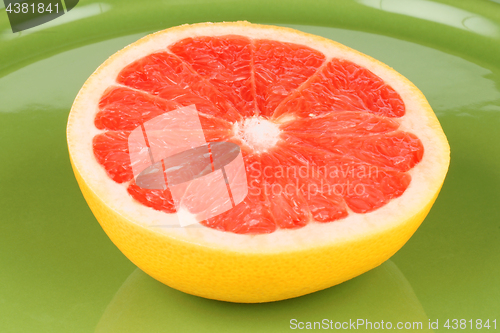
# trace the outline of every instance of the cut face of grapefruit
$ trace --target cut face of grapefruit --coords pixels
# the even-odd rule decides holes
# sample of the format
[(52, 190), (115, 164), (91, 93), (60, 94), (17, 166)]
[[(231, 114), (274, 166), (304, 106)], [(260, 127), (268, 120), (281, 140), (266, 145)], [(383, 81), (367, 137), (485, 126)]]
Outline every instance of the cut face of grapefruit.
[[(69, 118), (67, 130), (70, 155), (77, 180), (90, 207), (107, 234), (126, 256), (147, 273), (170, 286), (195, 295), (222, 300), (241, 302), (264, 302), (294, 297), (328, 287), (365, 272), (386, 260), (404, 244), (424, 219), (442, 186), (449, 164), (449, 146), (435, 115), (419, 90), (397, 72), (369, 57), (330, 40), (289, 29), (238, 22), (188, 25), (169, 29), (147, 36), (110, 57), (87, 81), (76, 98)], [(186, 108), (195, 109), (207, 147), (189, 148), (207, 150), (207, 167), (198, 166), (203, 176), (222, 167), (214, 167), (215, 148), (220, 144), (239, 148), (244, 166), (243, 183), (245, 191), (235, 192), (226, 200), (229, 208), (187, 227), (180, 227), (175, 213), (180, 213), (174, 182), (168, 180), (168, 167), (159, 163), (154, 172), (165, 175), (165, 186), (156, 188), (143, 186), (138, 177), (129, 138), (146, 131), (148, 124)], [(210, 191), (201, 187), (184, 192), (183, 201), (203, 192), (205, 201), (220, 199), (225, 189), (210, 185)], [(183, 133), (162, 143), (173, 146), (186, 144)], [(155, 141), (146, 142), (144, 153), (155, 149)], [(225, 172), (224, 176), (229, 193), (232, 188)]]

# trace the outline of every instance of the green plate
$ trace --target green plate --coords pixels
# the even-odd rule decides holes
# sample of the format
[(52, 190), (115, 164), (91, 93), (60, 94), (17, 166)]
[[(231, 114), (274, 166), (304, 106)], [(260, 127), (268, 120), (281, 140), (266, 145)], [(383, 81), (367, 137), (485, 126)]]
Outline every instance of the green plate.
[[(287, 332), (317, 320), (325, 328), (369, 321), (374, 329), (391, 322), (392, 327), (422, 322), (422, 331), (429, 331), (429, 322), (438, 322), (441, 331), (449, 318), (450, 330), (475, 331), (477, 322), (489, 320), (490, 331), (500, 330), (500, 221), (499, 216), (500, 156), (500, 1), (413, 0), (301, 1), (200, 0), (126, 1), (82, 1), (70, 12), (46, 24), (15, 34), (11, 32), (5, 9), (0, 10), (0, 332)], [(439, 118), (451, 145), (452, 161), (442, 192), (426, 220), (409, 242), (390, 260), (373, 270), (340, 285), (295, 299), (267, 304), (234, 304), (203, 299), (176, 291), (150, 278), (125, 258), (104, 234), (82, 197), (69, 163), (65, 134), (67, 116), (76, 93), (93, 70), (109, 56), (124, 46), (151, 32), (185, 23), (243, 20), (288, 26), (336, 40), (385, 62), (410, 79), (424, 92)], [(357, 328), (370, 331), (369, 323)]]

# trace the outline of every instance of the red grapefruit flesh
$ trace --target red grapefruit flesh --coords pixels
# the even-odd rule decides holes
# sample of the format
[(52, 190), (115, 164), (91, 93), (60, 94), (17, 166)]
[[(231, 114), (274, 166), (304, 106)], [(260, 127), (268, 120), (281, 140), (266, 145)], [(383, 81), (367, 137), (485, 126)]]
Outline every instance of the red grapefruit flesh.
[[(424, 151), (420, 140), (413, 134), (398, 130), (399, 124), (394, 119), (405, 115), (404, 103), (398, 93), (375, 74), (349, 61), (334, 59), (327, 62), (321, 53), (300, 45), (268, 40), (252, 40), (239, 36), (186, 38), (168, 47), (169, 51), (146, 56), (125, 67), (120, 73), (117, 81), (127, 87), (112, 87), (101, 99), (95, 121), (96, 128), (111, 130), (94, 138), (94, 153), (111, 178), (119, 183), (130, 181), (133, 177), (127, 153), (127, 132), (157, 116), (185, 105), (195, 104), (200, 114), (200, 119), (208, 141), (227, 140), (240, 144), (251, 152), (249, 144), (241, 140), (233, 130), (234, 124), (259, 115), (278, 122), (280, 132), (279, 141), (265, 153), (244, 155), (250, 194), (237, 208), (203, 222), (205, 226), (237, 233), (268, 233), (280, 228), (296, 228), (304, 226), (312, 219), (321, 222), (332, 222), (348, 216), (347, 207), (355, 213), (371, 212), (403, 194), (412, 179), (406, 172), (421, 160)], [(132, 183), (127, 191), (142, 204), (166, 212), (175, 212), (174, 202), (168, 190), (145, 190)], [(294, 184), (293, 179), (276, 175), (281, 168), (315, 168), (318, 174), (301, 177), (301, 184)], [(255, 168), (275, 175), (263, 177)], [(288, 193), (278, 193), (277, 189), (283, 189), (288, 184)]]

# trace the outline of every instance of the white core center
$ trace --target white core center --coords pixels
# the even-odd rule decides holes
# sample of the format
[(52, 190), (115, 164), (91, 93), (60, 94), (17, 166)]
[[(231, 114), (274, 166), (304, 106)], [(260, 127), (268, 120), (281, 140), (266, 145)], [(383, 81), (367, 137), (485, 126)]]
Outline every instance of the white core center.
[(267, 151), (269, 148), (274, 147), (279, 140), (280, 132), (281, 132), (278, 125), (266, 119), (259, 117), (250, 117), (252, 118), (247, 118), (242, 122), (235, 123), (235, 132), (237, 136), (255, 151), (259, 153)]

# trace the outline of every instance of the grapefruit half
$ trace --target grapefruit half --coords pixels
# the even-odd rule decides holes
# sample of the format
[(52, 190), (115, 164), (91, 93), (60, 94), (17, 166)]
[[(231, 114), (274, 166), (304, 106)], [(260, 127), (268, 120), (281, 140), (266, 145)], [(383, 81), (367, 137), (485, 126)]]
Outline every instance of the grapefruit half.
[[(333, 286), (378, 266), (402, 247), (426, 217), (440, 190), (449, 166), (449, 144), (436, 117), (423, 95), (411, 82), (389, 67), (372, 58), (333, 41), (287, 28), (236, 22), (183, 25), (148, 35), (111, 56), (87, 80), (74, 101), (67, 124), (67, 137), (71, 162), (77, 181), (88, 204), (107, 235), (132, 262), (157, 280), (184, 292), (212, 299), (236, 302), (268, 302), (295, 297)], [(249, 192), (244, 200), (228, 211), (186, 227), (180, 227), (176, 218), (176, 207), (169, 189), (146, 189), (135, 184), (127, 142), (130, 133), (145, 122), (165, 113), (190, 105), (196, 106), (206, 142), (229, 141), (241, 147)]]

